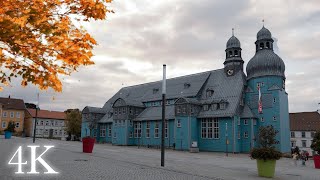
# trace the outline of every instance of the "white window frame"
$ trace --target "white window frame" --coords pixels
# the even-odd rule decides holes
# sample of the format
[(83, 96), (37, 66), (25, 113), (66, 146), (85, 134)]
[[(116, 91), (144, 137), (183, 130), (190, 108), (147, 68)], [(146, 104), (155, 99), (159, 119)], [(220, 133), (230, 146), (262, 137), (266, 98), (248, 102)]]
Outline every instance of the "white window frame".
[(260, 119), (261, 122), (264, 122), (264, 118), (262, 116)]
[(3, 111), (3, 117), (7, 117), (7, 111)]
[(177, 113), (181, 113), (180, 106), (178, 106), (177, 109)]
[(131, 130), (129, 133), (129, 138), (133, 138), (133, 132)]
[(204, 139), (219, 139), (219, 122), (217, 118), (206, 118), (201, 120), (201, 138)]
[(276, 117), (274, 115), (273, 117), (273, 121), (277, 121)]
[(135, 122), (134, 125), (134, 137), (137, 138), (141, 138), (141, 122)]
[[(301, 131), (301, 138), (306, 138), (306, 132), (305, 131)], [(304, 137), (303, 135), (304, 133)]]
[(3, 127), (1, 128), (6, 128), (7, 127), (6, 122), (7, 121), (3, 121), (1, 125)]
[(253, 125), (256, 126), (257, 124), (257, 123), (256, 119), (253, 119)]
[(246, 138), (247, 139), (249, 135), (247, 131), (245, 131), (244, 134), (244, 138)]
[(177, 119), (177, 127), (180, 128), (181, 128), (181, 119)]
[(112, 135), (112, 125), (109, 124), (108, 127), (108, 137), (111, 137)]
[(146, 138), (150, 138), (150, 123), (151, 125), (150, 121), (146, 121)]
[(10, 112), (10, 118), (14, 118), (14, 112)]
[(248, 125), (248, 119), (244, 119), (244, 125)]
[(15, 124), (15, 128), (19, 128), (20, 126), (20, 122), (16, 122)]
[(101, 125), (100, 128), (100, 137), (106, 137), (106, 126), (105, 125)]
[(159, 138), (159, 122), (157, 121), (155, 121), (154, 135), (154, 138)]
[[(301, 140), (301, 147), (306, 148), (307, 147), (307, 140)], [(306, 143), (304, 144), (304, 143)], [(305, 146), (304, 145), (305, 145)]]
[(20, 118), (20, 112), (16, 112), (16, 118)]
[(291, 138), (295, 138), (296, 136), (294, 131), (291, 131), (290, 136)]

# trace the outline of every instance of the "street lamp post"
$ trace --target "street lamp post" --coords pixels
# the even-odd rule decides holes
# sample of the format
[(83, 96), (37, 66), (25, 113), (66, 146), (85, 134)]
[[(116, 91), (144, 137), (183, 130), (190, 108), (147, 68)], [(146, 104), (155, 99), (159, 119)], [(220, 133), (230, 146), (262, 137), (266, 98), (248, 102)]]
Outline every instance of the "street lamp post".
[(226, 143), (226, 156), (228, 156), (228, 131), (227, 124), (226, 122), (226, 128), (225, 129), (226, 133), (225, 131)]
[(34, 124), (33, 139), (33, 143), (35, 143), (36, 131), (37, 118), (39, 105), (39, 92), (37, 95), (38, 100), (38, 104), (36, 106), (36, 111)]
[(161, 142), (161, 166), (164, 167), (165, 150), (165, 119), (165, 114), (166, 98), (166, 70), (166, 66), (164, 63), (163, 68), (163, 74), (162, 91), (162, 125)]

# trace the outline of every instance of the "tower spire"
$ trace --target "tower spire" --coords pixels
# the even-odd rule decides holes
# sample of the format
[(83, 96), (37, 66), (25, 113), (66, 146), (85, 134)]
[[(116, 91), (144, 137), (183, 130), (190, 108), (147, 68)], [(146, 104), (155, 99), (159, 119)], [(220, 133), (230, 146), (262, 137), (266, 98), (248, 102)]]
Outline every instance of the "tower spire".
[(264, 24), (265, 20), (263, 18), (262, 21), (263, 26), (264, 28)]
[(232, 36), (234, 36), (234, 28), (232, 28)]

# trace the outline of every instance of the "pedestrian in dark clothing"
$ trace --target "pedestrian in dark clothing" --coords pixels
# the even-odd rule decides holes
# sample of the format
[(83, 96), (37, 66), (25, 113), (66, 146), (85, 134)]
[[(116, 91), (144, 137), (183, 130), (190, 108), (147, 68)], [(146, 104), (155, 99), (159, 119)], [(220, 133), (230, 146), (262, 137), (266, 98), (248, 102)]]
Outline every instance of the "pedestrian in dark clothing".
[(309, 152), (307, 151), (305, 155), (306, 155), (306, 161), (308, 161), (309, 156)]

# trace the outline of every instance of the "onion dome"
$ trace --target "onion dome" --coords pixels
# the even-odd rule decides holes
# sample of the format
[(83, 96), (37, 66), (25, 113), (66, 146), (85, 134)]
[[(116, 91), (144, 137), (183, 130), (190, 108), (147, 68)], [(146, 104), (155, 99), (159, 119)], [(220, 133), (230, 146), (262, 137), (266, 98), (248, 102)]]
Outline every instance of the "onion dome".
[(257, 40), (270, 39), (272, 39), (272, 37), (271, 33), (268, 29), (263, 26), (263, 27), (257, 34)]
[(285, 78), (285, 65), (283, 61), (278, 55), (274, 53), (273, 48), (273, 41), (272, 36), (270, 31), (264, 27), (257, 33), (257, 41), (255, 42), (256, 46), (256, 54), (251, 59), (248, 63), (246, 68), (247, 74), (247, 79), (249, 79), (264, 76), (280, 76), (284, 78)]
[(227, 50), (229, 48), (240, 48), (240, 42), (236, 36), (235, 38), (234, 34), (227, 42), (226, 46)]

